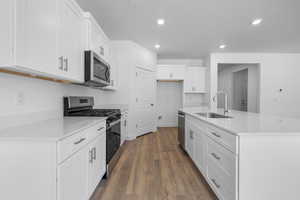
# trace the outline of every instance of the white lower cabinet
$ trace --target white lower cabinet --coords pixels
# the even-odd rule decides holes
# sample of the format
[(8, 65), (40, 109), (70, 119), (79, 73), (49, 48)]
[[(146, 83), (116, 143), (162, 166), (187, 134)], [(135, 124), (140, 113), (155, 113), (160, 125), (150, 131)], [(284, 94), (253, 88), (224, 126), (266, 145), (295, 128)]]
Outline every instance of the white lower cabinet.
[(106, 136), (104, 133), (103, 135), (97, 138), (96, 140), (89, 144), (88, 158), (88, 196), (90, 197), (99, 183), (106, 171), (106, 154), (105, 156), (106, 148)]
[(124, 143), (127, 137), (128, 127), (128, 111), (127, 111), (123, 113), (122, 112), (121, 121), (121, 146)]
[(106, 121), (100, 121), (88, 127), (81, 129), (72, 135), (62, 139), (57, 138), (53, 139), (38, 139), (32, 138), (18, 139), (4, 139), (0, 140), (0, 158), (6, 162), (1, 163), (0, 177), (0, 199), (11, 200), (17, 200), (21, 199), (32, 200), (88, 200), (91, 196), (100, 182), (106, 172)]
[(87, 159), (87, 148), (85, 148), (76, 153), (70, 158), (58, 166), (57, 189), (58, 187), (58, 200), (82, 200), (87, 199), (87, 174), (88, 170)]
[(237, 176), (238, 172), (237, 167), (238, 155), (233, 151), (237, 148), (225, 144), (237, 144), (235, 136), (231, 135), (231, 134), (219, 129), (208, 124), (198, 119), (187, 116), (186, 121), (186, 150), (189, 155), (202, 174), (205, 178), (212, 189), (220, 200), (237, 200)]

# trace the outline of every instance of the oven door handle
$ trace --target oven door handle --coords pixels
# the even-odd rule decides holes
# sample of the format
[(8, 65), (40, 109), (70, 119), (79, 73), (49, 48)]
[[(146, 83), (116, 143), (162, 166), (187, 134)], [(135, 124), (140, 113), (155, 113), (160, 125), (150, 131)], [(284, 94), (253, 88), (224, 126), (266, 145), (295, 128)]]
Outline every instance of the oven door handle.
[(119, 120), (112, 122), (108, 128), (106, 129), (109, 129), (118, 124), (121, 123), (121, 119), (120, 118)]

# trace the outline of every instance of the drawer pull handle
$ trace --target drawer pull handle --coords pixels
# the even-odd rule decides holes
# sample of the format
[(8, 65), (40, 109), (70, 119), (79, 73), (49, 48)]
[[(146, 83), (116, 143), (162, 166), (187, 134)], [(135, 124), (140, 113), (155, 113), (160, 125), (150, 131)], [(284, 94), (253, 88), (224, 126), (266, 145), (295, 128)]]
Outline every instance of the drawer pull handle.
[(222, 158), (220, 157), (216, 154), (215, 153), (211, 153), (211, 154), (215, 159), (220, 160)]
[(215, 179), (211, 179), (211, 180), (216, 187), (219, 188), (221, 187), (217, 182)]
[(80, 144), (81, 143), (86, 140), (86, 138), (82, 138), (78, 141), (73, 143), (76, 145)]
[(212, 132), (210, 133), (216, 137), (221, 138), (221, 135), (218, 134), (214, 132)]
[(100, 127), (102, 128), (97, 129), (97, 131), (100, 131), (104, 129), (104, 127)]

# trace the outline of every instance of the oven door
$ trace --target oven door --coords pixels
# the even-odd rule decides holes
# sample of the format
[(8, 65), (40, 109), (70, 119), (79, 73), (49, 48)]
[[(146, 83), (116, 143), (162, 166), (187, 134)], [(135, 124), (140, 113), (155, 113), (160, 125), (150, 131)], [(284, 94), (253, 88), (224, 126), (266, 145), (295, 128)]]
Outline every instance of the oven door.
[(85, 54), (85, 80), (88, 85), (96, 87), (102, 87), (110, 85), (110, 65), (107, 63), (99, 56), (95, 53), (91, 51), (86, 51)]
[(120, 148), (121, 140), (121, 119), (119, 119), (117, 120), (112, 122), (108, 124), (107, 130), (106, 152), (106, 161), (108, 165), (112, 159), (119, 149)]

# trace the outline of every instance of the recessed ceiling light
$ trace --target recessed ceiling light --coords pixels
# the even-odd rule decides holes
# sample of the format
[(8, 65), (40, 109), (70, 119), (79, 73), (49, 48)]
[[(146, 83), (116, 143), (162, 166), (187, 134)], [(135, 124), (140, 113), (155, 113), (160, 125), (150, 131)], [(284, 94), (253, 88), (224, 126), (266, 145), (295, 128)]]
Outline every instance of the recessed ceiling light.
[(159, 43), (158, 45), (157, 43), (155, 46), (156, 49), (159, 49), (160, 47)]
[(159, 19), (158, 18), (157, 23), (159, 26), (163, 26), (165, 24), (165, 20), (163, 19)]
[(260, 18), (253, 20), (251, 24), (254, 26), (257, 26), (261, 24), (263, 20)]
[(218, 47), (221, 49), (225, 49), (227, 47), (225, 46), (227, 45), (223, 44)]

